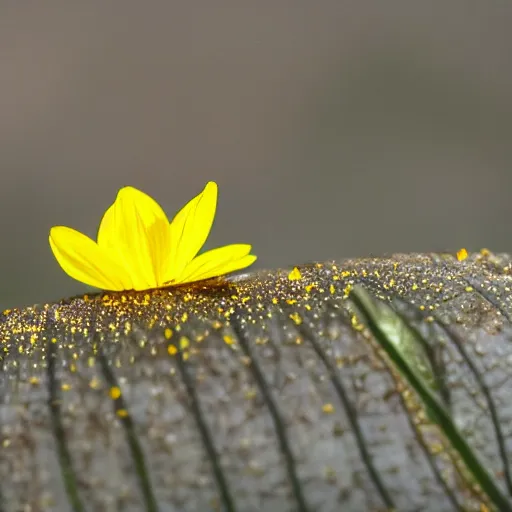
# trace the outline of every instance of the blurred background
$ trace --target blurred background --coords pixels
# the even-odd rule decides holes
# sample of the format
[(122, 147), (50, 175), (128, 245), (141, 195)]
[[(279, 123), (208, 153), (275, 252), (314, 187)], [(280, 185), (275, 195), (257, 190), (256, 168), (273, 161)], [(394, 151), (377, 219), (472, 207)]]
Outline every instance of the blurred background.
[(51, 225), (64, 224), (94, 236), (101, 216), (122, 185), (134, 185), (157, 199), (171, 216), (211, 180), (217, 181), (220, 189), (218, 216), (207, 247), (237, 242), (253, 243), (259, 267), (287, 266), (310, 261), (399, 252), (473, 249), (512, 250), (511, 204), (512, 176), (512, 2), (225, 2), (126, 2), (4, 2), (0, 7), (0, 218), (2, 234), (0, 308), (58, 299), (87, 289), (63, 274), (52, 256), (47, 238)]

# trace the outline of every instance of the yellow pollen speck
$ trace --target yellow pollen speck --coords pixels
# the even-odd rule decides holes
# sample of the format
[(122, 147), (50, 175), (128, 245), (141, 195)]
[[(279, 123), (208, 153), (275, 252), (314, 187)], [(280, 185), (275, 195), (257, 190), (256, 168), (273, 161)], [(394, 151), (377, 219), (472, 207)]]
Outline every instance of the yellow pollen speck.
[(164, 335), (167, 340), (169, 340), (172, 336), (173, 333), (171, 329), (170, 328), (166, 328), (164, 332)]
[(257, 392), (255, 388), (251, 388), (247, 390), (244, 395), (246, 399), (252, 399), (256, 397), (257, 396)]
[(224, 342), (229, 345), (232, 345), (234, 343), (234, 339), (229, 335), (224, 335), (223, 338)]
[(52, 343), (56, 343), (57, 341), (57, 340), (54, 336), (51, 340)]
[(331, 403), (327, 403), (322, 406), (322, 411), (327, 414), (332, 414), (334, 411), (334, 407)]
[(184, 324), (186, 322), (188, 318), (188, 314), (186, 312), (184, 313), (183, 314), (181, 319)]
[(457, 260), (460, 261), (466, 260), (468, 256), (468, 252), (465, 248), (461, 248), (456, 254)]
[(419, 288), (417, 284), (415, 282), (412, 286), (412, 290), (415, 291)]
[(331, 284), (329, 289), (331, 294), (334, 294), (336, 290), (334, 285), (332, 284)]
[(467, 286), (465, 289), (466, 292), (470, 292), (474, 291), (474, 288), (471, 286)]
[(298, 267), (294, 267), (292, 271), (289, 273), (288, 278), (290, 281), (294, 281), (302, 279), (302, 276)]
[(34, 385), (39, 385), (40, 381), (41, 380), (37, 377), (33, 377), (35, 376), (29, 378), (29, 382), (30, 384), (36, 386)]
[(361, 331), (364, 330), (364, 326), (360, 323), (356, 315), (354, 313), (351, 318), (351, 324), (353, 328), (357, 331)]
[(274, 304), (278, 304), (278, 300), (275, 296), (273, 299), (272, 297), (272, 303)]
[(312, 289), (313, 289), (315, 285), (314, 284), (310, 284), (305, 286), (305, 289), (307, 293), (310, 293)]
[(99, 386), (99, 380), (95, 377), (94, 377), (90, 380), (89, 385), (89, 387), (93, 389), (97, 389)]
[(125, 409), (118, 409), (116, 412), (117, 416), (124, 418), (128, 416), (128, 411)]
[(170, 355), (176, 355), (178, 351), (177, 347), (175, 345), (171, 344), (169, 345), (168, 346), (167, 350), (169, 354)]
[(182, 336), (180, 339), (180, 348), (183, 350), (187, 349), (190, 345), (190, 341), (186, 336)]
[(115, 386), (114, 386), (110, 388), (109, 393), (110, 397), (114, 400), (117, 400), (121, 395), (121, 390), (119, 387)]
[(299, 314), (299, 313), (296, 312), (289, 315), (290, 318), (294, 321), (296, 325), (300, 325), (302, 323), (302, 319)]
[(72, 388), (71, 387), (69, 384), (63, 383), (61, 386), (62, 391), (68, 391)]
[(287, 304), (292, 305), (298, 302), (297, 301), (296, 299), (288, 299), (286, 300)]

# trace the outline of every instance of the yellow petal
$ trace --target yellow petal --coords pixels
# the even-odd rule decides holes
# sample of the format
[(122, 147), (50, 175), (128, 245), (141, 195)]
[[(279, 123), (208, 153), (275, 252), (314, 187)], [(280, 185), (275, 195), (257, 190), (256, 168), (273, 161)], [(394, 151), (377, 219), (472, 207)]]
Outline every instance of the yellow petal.
[(206, 241), (213, 223), (215, 215), (217, 200), (217, 185), (213, 182), (208, 182), (203, 191), (189, 202), (175, 217), (171, 223), (171, 267), (166, 280), (176, 279), (197, 254)]
[(132, 187), (126, 187), (120, 190), (114, 204), (108, 209), (103, 218), (98, 233), (98, 245), (114, 252), (116, 256), (128, 270), (132, 278), (132, 289), (139, 290), (157, 287), (163, 283), (164, 273), (170, 266), (170, 252), (171, 248), (170, 229), (168, 219), (161, 207), (151, 197)]
[[(129, 198), (138, 205), (139, 213), (145, 224), (149, 225), (158, 220), (168, 220), (164, 211), (156, 201), (148, 195), (133, 187), (124, 187), (118, 191), (116, 202), (123, 196)], [(105, 245), (112, 245), (111, 238), (113, 236), (113, 242), (117, 244), (117, 236), (116, 225), (114, 219), (114, 211), (115, 201), (106, 211), (101, 221), (98, 231), (98, 243), (100, 246)]]
[(177, 283), (183, 283), (206, 279), (226, 274), (246, 267), (250, 265), (256, 260), (256, 256), (250, 255), (251, 246), (246, 244), (233, 244), (205, 252), (193, 260), (185, 269), (182, 275), (178, 276)]
[(257, 257), (254, 255), (247, 255), (237, 260), (233, 260), (230, 262), (225, 262), (217, 267), (212, 269), (208, 272), (201, 274), (195, 274), (186, 279), (181, 283), (187, 283), (222, 276), (245, 268), (250, 266), (256, 261)]
[(119, 291), (125, 289), (131, 280), (125, 270), (92, 240), (84, 234), (64, 226), (56, 226), (51, 229), (49, 239), (50, 245), (54, 255), (65, 272), (73, 278), (92, 286), (106, 290)]

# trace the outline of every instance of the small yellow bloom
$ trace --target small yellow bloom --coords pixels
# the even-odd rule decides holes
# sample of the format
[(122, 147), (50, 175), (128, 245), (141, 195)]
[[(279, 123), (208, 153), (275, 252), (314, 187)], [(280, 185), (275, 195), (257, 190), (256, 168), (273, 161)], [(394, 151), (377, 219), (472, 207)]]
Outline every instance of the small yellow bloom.
[(214, 219), (217, 200), (217, 184), (209, 181), (202, 193), (190, 201), (170, 222), (162, 209), (151, 197), (132, 187), (125, 187), (120, 190), (115, 201), (105, 213), (101, 221), (96, 242), (76, 230), (62, 226), (52, 227), (48, 240), (54, 255), (65, 272), (76, 280), (98, 288), (113, 291), (150, 289), (198, 281), (226, 274), (249, 266), (256, 260), (256, 256), (250, 254), (251, 246), (246, 244), (234, 244), (211, 250), (196, 256), (208, 237)]

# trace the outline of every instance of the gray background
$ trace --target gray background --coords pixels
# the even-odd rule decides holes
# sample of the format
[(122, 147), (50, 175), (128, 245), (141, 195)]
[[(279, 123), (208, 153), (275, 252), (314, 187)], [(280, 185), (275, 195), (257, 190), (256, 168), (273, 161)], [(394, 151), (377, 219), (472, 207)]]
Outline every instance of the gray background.
[(212, 179), (221, 187), (218, 216), (208, 247), (235, 242), (252, 242), (260, 267), (284, 266), (309, 261), (401, 251), (431, 251), (487, 248), (512, 251), (510, 190), (512, 185), (512, 2), (388, 2), (295, 1), (205, 2), (2, 2), (0, 9), (0, 216), (2, 233), (0, 307), (6, 307), (56, 299), (86, 290), (61, 272), (50, 251), (46, 235), (53, 224), (69, 225), (94, 236), (100, 217), (121, 186), (131, 184), (154, 196), (171, 215)]

